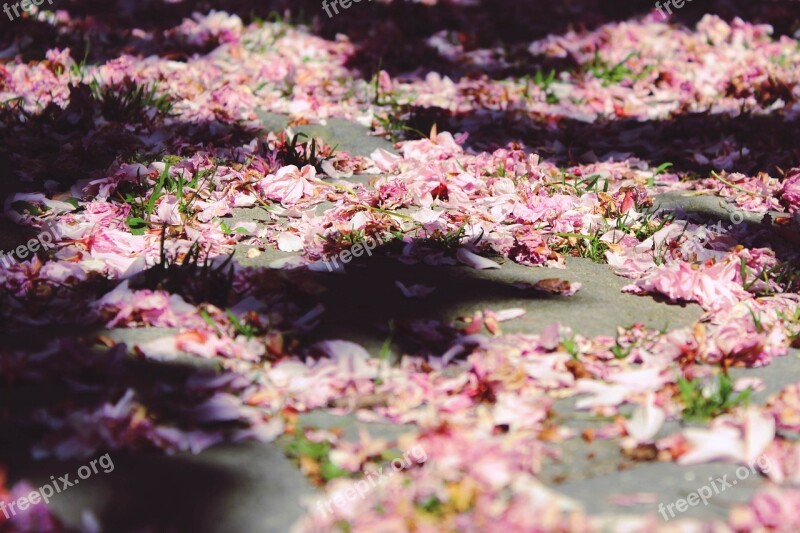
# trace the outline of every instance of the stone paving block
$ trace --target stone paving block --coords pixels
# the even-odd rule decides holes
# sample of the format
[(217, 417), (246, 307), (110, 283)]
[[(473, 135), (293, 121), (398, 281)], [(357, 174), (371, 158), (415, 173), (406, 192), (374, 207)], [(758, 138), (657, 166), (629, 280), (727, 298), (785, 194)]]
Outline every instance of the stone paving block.
[[(696, 304), (674, 304), (620, 292), (630, 281), (615, 275), (610, 267), (580, 258), (567, 258), (567, 269), (530, 268), (505, 260), (500, 269), (477, 271), (464, 266), (408, 266), (377, 256), (348, 265), (345, 275), (307, 272), (328, 289), (319, 299), (327, 308), (321, 325), (307, 341), (341, 337), (361, 344), (376, 355), (385, 339), (387, 321), (431, 318), (448, 321), (486, 309), (497, 310), (518, 307), (527, 311), (522, 318), (501, 324), (504, 333), (537, 333), (555, 321), (584, 336), (615, 335), (618, 328), (640, 323), (655, 329), (672, 329), (690, 326), (704, 314)], [(70, 525), (78, 525), (82, 509), (89, 508), (113, 531), (137, 531), (155, 524), (175, 530), (265, 532), (287, 531), (303, 512), (300, 502), (317, 493), (284, 453), (285, 438), (275, 443), (221, 444), (199, 454), (117, 456), (115, 473), (96, 477), (62, 495), (52, 506)], [(561, 460), (547, 460), (539, 477), (552, 488), (572, 498), (593, 514), (658, 513), (658, 502), (667, 505), (708, 483), (708, 477), (735, 476), (736, 465), (718, 463), (685, 468), (672, 463), (636, 463), (622, 455), (618, 440), (587, 440), (577, 437), (556, 445)], [(366, 128), (334, 118), (324, 124), (296, 126), (292, 130), (319, 137), (342, 150), (365, 157), (378, 147), (393, 151), (391, 143), (369, 135)], [(397, 439), (400, 435), (417, 432), (417, 427), (361, 423), (354, 415), (336, 416), (318, 410), (298, 416), (299, 427), (341, 428), (345, 440), (357, 441), (362, 430), (374, 438)], [(685, 216), (727, 221), (737, 209), (717, 197), (676, 193), (660, 194), (653, 207)], [(800, 363), (796, 350), (788, 357), (775, 359), (771, 365), (758, 369), (731, 369), (732, 377), (761, 377), (766, 388), (751, 397), (758, 404), (791, 382)], [(759, 475), (753, 475), (712, 499), (708, 506), (691, 507), (683, 516), (709, 518), (724, 517), (731, 502), (745, 502), (764, 481)], [(109, 330), (87, 328), (71, 331), (79, 336), (104, 335), (131, 347), (177, 333), (174, 329), (149, 328)], [(572, 297), (527, 295), (512, 285), (518, 282), (533, 283), (551, 277), (582, 283), (582, 289)], [(557, 401), (554, 406), (561, 423), (578, 431), (600, 428), (611, 421), (574, 411), (574, 398)], [(73, 471), (81, 464), (49, 461), (37, 463), (21, 460), (10, 474), (44, 482), (51, 473)], [(269, 248), (250, 258), (251, 246), (237, 246), (233, 257), (243, 265), (262, 267), (294, 256)], [(232, 227), (242, 221), (268, 222), (270, 216), (263, 208), (237, 209), (226, 223)], [(422, 300), (404, 298), (394, 282), (435, 286), (434, 293)], [(219, 369), (218, 362), (186, 355), (175, 360), (173, 364), (206, 369)], [(268, 131), (286, 128), (286, 117), (262, 112), (260, 118)], [(631, 506), (618, 504), (617, 498), (640, 492), (651, 493), (650, 502)], [(658, 434), (659, 438), (680, 430), (681, 422), (669, 422)], [(45, 342), (36, 334), (16, 343), (26, 346)], [(368, 186), (372, 176), (360, 175), (347, 180)], [(747, 224), (761, 224), (762, 215), (744, 214)], [(405, 339), (395, 339), (394, 353), (402, 353)], [(202, 484), (215, 487), (208, 491), (192, 490)], [(315, 207), (318, 213), (332, 206), (325, 204)]]
[[(725, 517), (731, 505), (748, 501), (758, 489), (764, 485), (764, 478), (759, 473), (754, 474), (747, 468), (747, 478), (736, 480), (738, 465), (726, 463), (714, 463), (691, 466), (680, 466), (674, 463), (654, 462), (642, 464), (634, 468), (558, 485), (555, 489), (581, 503), (588, 513), (599, 515), (629, 513), (658, 515), (660, 502), (666, 506), (708, 484), (713, 492), (710, 477), (715, 481), (725, 476), (733, 485), (710, 498), (707, 505), (700, 504), (689, 508), (679, 516), (709, 519)], [(649, 502), (633, 505), (620, 505), (617, 498), (644, 492), (650, 495)], [(665, 511), (671, 520), (670, 514)]]
[(337, 416), (321, 411), (314, 411), (299, 415), (299, 424), (305, 427), (313, 427), (321, 429), (329, 429), (338, 428), (342, 430), (344, 439), (353, 442), (358, 442), (360, 431), (365, 431), (373, 438), (380, 438), (392, 441), (406, 434), (414, 434), (418, 433), (416, 426), (410, 425), (402, 425), (367, 423), (361, 422), (353, 415)]
[[(369, 129), (358, 124), (343, 119), (329, 118), (318, 124), (311, 124), (292, 126), (292, 130), (296, 133), (302, 133), (312, 137), (319, 137), (339, 151), (348, 151), (351, 155), (360, 156), (368, 156), (379, 147), (396, 154), (392, 143), (380, 137), (369, 135)], [(289, 122), (286, 116), (262, 111), (258, 111), (257, 114), (266, 131), (281, 131), (287, 128)]]
[[(300, 503), (316, 493), (300, 472), (285, 456), (280, 445), (249, 442), (216, 446), (197, 455), (182, 453), (174, 456), (110, 453), (114, 466), (113, 472), (96, 474), (52, 499), (51, 508), (71, 527), (79, 527), (83, 510), (90, 510), (105, 527), (104, 531), (119, 533), (139, 533), (143, 531), (213, 533), (285, 533), (304, 512)], [(43, 461), (29, 464), (15, 463), (11, 479), (23, 474), (36, 487), (48, 482), (49, 476), (75, 472), (85, 462)]]
[(751, 395), (751, 403), (762, 404), (770, 397), (789, 385), (800, 381), (800, 351), (791, 348), (787, 356), (774, 358), (769, 365), (758, 368), (730, 368), (730, 374), (734, 379), (745, 378), (761, 378), (764, 383), (764, 389), (760, 391), (754, 391)]
[[(329, 289), (319, 300), (327, 307), (321, 328), (328, 330), (321, 337), (358, 333), (374, 330), (374, 324), (383, 325), (391, 318), (399, 319), (436, 318), (447, 321), (485, 309), (499, 310), (518, 307), (527, 310), (522, 318), (502, 323), (504, 333), (537, 333), (552, 322), (558, 322), (583, 335), (615, 335), (617, 326), (626, 327), (639, 322), (656, 329), (688, 327), (702, 315), (702, 309), (694, 304), (671, 304), (659, 302), (651, 298), (622, 293), (620, 289), (630, 282), (613, 274), (610, 268), (581, 258), (568, 258), (565, 270), (524, 267), (507, 260), (500, 269), (479, 271), (463, 266), (409, 266), (374, 256), (361, 262), (348, 264), (346, 274), (308, 273)], [(533, 282), (554, 277), (582, 283), (584, 287), (573, 297), (527, 295), (512, 285), (518, 282)], [(246, 258), (246, 251), (240, 249), (235, 256), (247, 266), (266, 266), (279, 259), (285, 259), (293, 255), (267, 249), (257, 258)], [(395, 284), (396, 280), (409, 284), (421, 284), (437, 288), (430, 296), (422, 300), (405, 298)], [(369, 349), (375, 350), (385, 340), (385, 336), (371, 340)], [(326, 328), (326, 316), (334, 321)]]
[[(740, 209), (734, 204), (720, 197), (708, 194), (699, 194), (692, 192), (669, 192), (654, 196), (654, 204), (648, 211), (653, 212), (661, 211), (676, 214), (678, 219), (684, 219), (688, 216), (704, 219), (720, 220), (725, 225), (733, 223), (746, 223), (750, 225), (756, 225), (761, 223), (766, 213), (759, 213), (744, 211)], [(774, 211), (769, 214), (774, 217), (782, 214)]]

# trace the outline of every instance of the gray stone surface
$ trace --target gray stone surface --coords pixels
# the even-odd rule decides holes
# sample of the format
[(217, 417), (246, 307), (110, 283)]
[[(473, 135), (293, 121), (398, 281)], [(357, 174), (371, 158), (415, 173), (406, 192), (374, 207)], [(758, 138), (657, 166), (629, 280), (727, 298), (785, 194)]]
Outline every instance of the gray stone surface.
[[(530, 268), (508, 261), (500, 269), (477, 272), (464, 267), (458, 267), (449, 272), (447, 277), (456, 278), (452, 285), (463, 288), (471, 282), (470, 278), (479, 278), (478, 301), (467, 303), (462, 307), (454, 309), (451, 315), (465, 314), (481, 308), (497, 309), (519, 307), (527, 310), (525, 317), (502, 324), (505, 333), (536, 333), (555, 321), (570, 327), (577, 333), (589, 336), (604, 335), (615, 336), (617, 327), (627, 327), (639, 322), (656, 329), (668, 328), (672, 329), (689, 326), (702, 315), (702, 309), (694, 304), (671, 304), (658, 302), (648, 297), (642, 297), (620, 292), (622, 287), (632, 282), (614, 274), (610, 267), (581, 258), (568, 258), (566, 270)], [(572, 297), (524, 297), (524, 292), (516, 289), (496, 293), (493, 289), (504, 289), (514, 283), (522, 281), (532, 283), (549, 278), (558, 278), (583, 284), (581, 290)], [(435, 299), (438, 291), (428, 297)]]
[[(717, 196), (707, 193), (699, 194), (695, 192), (668, 192), (654, 197), (654, 202), (649, 212), (661, 211), (676, 214), (678, 219), (684, 219), (688, 217), (695, 217), (703, 219), (719, 220), (726, 224), (743, 222), (750, 225), (761, 224), (765, 214), (743, 211), (734, 204)], [(772, 216), (780, 215), (780, 213), (772, 212)]]
[(747, 377), (763, 379), (765, 389), (751, 393), (751, 402), (758, 404), (762, 404), (771, 396), (777, 393), (788, 385), (800, 381), (800, 352), (792, 348), (787, 356), (774, 358), (770, 364), (764, 367), (748, 369), (742, 368), (734, 368), (730, 370), (730, 375), (735, 379)]
[[(402, 265), (393, 260), (375, 256), (348, 265), (346, 275), (308, 272), (309, 277), (320, 282), (328, 290), (319, 297), (326, 309), (321, 326), (315, 333), (319, 338), (346, 338), (363, 343), (372, 353), (376, 353), (387, 336), (386, 327), (390, 319), (401, 320), (431, 318), (448, 321), (485, 309), (498, 310), (518, 307), (527, 310), (522, 318), (502, 323), (504, 333), (537, 333), (552, 322), (558, 322), (583, 335), (616, 335), (617, 327), (626, 327), (639, 322), (656, 329), (688, 327), (702, 315), (702, 309), (694, 304), (671, 304), (658, 302), (651, 298), (622, 293), (620, 289), (631, 281), (616, 276), (607, 265), (601, 265), (582, 258), (568, 258), (566, 270), (525, 267), (507, 260), (500, 269), (477, 271), (465, 266), (441, 266), (435, 267)], [(522, 282), (532, 283), (553, 277), (582, 283), (582, 289), (572, 297), (536, 295), (516, 288), (513, 283)], [(243, 249), (235, 256), (248, 266), (266, 266), (278, 259), (292, 256), (269, 249), (256, 258), (248, 259)], [(435, 287), (435, 292), (423, 299), (406, 299), (395, 285), (396, 280), (408, 285), (419, 284)]]
[[(375, 149), (382, 148), (391, 152), (395, 152), (392, 143), (381, 138), (369, 135), (369, 129), (345, 120), (334, 118), (324, 119), (324, 124), (312, 124), (292, 126), (292, 130), (296, 133), (302, 133), (312, 137), (319, 137), (338, 151), (348, 151), (351, 155), (360, 156), (369, 156)], [(288, 119), (282, 115), (259, 111), (257, 114), (266, 131), (282, 131), (288, 127)]]
[[(285, 456), (279, 444), (248, 443), (215, 446), (198, 455), (180, 454), (174, 456), (110, 453), (115, 469), (110, 473), (100, 472), (52, 498), (51, 507), (68, 526), (79, 527), (83, 510), (90, 510), (104, 525), (104, 531), (119, 533), (150, 531), (166, 532), (225, 533), (285, 533), (304, 512), (300, 502), (316, 494), (300, 472)], [(73, 481), (78, 468), (87, 462), (66, 462), (44, 461), (30, 464), (16, 464), (12, 473), (22, 472), (36, 487), (46, 483), (51, 475), (61, 476), (69, 472)]]
[(342, 438), (352, 442), (358, 442), (360, 437), (359, 432), (364, 431), (373, 438), (379, 438), (391, 441), (398, 439), (402, 435), (418, 433), (416, 426), (366, 423), (359, 421), (353, 415), (341, 416), (332, 415), (321, 410), (300, 414), (298, 418), (300, 426), (327, 429), (337, 428), (343, 431)]
[[(639, 323), (658, 330), (691, 326), (703, 313), (695, 304), (676, 305), (620, 292), (631, 281), (615, 276), (608, 266), (568, 257), (566, 270), (530, 268), (506, 260), (498, 270), (476, 271), (464, 266), (443, 267), (409, 266), (377, 255), (348, 265), (346, 275), (306, 272), (327, 289), (317, 300), (327, 308), (319, 328), (303, 341), (307, 344), (322, 339), (341, 338), (357, 342), (376, 356), (388, 334), (388, 324), (426, 318), (448, 321), (486, 309), (497, 310), (519, 307), (527, 312), (522, 318), (501, 324), (504, 333), (536, 333), (556, 321), (585, 336), (616, 335), (617, 328)], [(70, 525), (77, 526), (83, 509), (93, 510), (108, 531), (286, 532), (302, 513), (300, 502), (316, 492), (283, 452), (284, 439), (274, 444), (250, 443), (218, 445), (197, 455), (112, 454), (116, 470), (91, 478), (53, 499), (52, 508)], [(547, 460), (540, 478), (554, 489), (577, 500), (592, 514), (642, 513), (657, 514), (659, 502), (668, 505), (709, 483), (708, 476), (736, 478), (736, 464), (716, 464), (682, 467), (672, 463), (636, 463), (622, 455), (618, 440), (584, 440), (579, 437), (554, 446), (561, 452), (561, 460)], [(377, 148), (392, 150), (392, 143), (369, 135), (366, 128), (333, 118), (323, 125), (292, 126), (293, 131), (322, 138), (325, 142), (356, 155), (367, 156)], [(149, 328), (122, 330), (47, 328), (47, 335), (35, 328), (20, 334), (0, 336), (6, 347), (40, 347), (54, 335), (106, 335), (132, 346), (173, 334), (176, 330)], [(652, 209), (675, 212), (682, 218), (693, 216), (727, 222), (736, 208), (714, 196), (679, 193), (660, 194)], [(416, 431), (416, 427), (361, 423), (352, 416), (334, 416), (318, 411), (299, 415), (300, 427), (341, 428), (345, 439), (355, 442), (361, 431), (390, 440)], [(766, 389), (752, 396), (757, 404), (796, 379), (797, 351), (761, 369), (732, 369), (733, 377), (762, 377)], [(763, 479), (754, 474), (712, 498), (708, 506), (691, 507), (683, 516), (709, 518), (725, 516), (729, 504), (746, 501)], [(51, 476), (76, 471), (82, 462), (33, 461), (21, 460), (12, 464), (11, 480), (25, 477), (40, 485)], [(513, 287), (516, 282), (532, 283), (551, 277), (582, 283), (582, 289), (572, 297), (532, 295)], [(578, 430), (602, 428), (609, 420), (574, 411), (574, 398), (555, 402), (556, 422)], [(269, 248), (254, 258), (247, 257), (249, 246), (238, 246), (234, 257), (245, 266), (264, 266), (292, 256)], [(423, 300), (405, 298), (394, 282), (435, 286), (435, 292)], [(266, 221), (269, 215), (262, 209), (237, 209), (229, 226), (244, 220)], [(266, 130), (277, 131), (287, 127), (286, 117), (263, 112), (258, 116)], [(618, 504), (617, 497), (645, 492), (651, 494), (651, 502), (631, 506)], [(176, 366), (215, 368), (218, 363), (187, 356), (175, 361)], [(392, 348), (395, 355), (404, 352), (415, 340), (402, 333), (395, 336)], [(671, 421), (660, 431), (659, 438), (679, 430), (682, 424)], [(760, 224), (763, 216), (743, 213), (746, 224)], [(365, 184), (370, 177), (354, 176), (351, 181)]]
[[(667, 506), (708, 484), (713, 491), (709, 477), (716, 479), (726, 475), (731, 484), (735, 479), (736, 484), (714, 495), (706, 506), (701, 503), (680, 514), (681, 517), (710, 518), (723, 518), (732, 504), (746, 502), (765, 481), (761, 474), (754, 474), (748, 470), (747, 478), (736, 481), (737, 464), (715, 463), (683, 467), (673, 463), (654, 462), (642, 464), (634, 468), (596, 476), (558, 485), (555, 489), (579, 502), (590, 514), (615, 514), (620, 513), (657, 514), (660, 502)], [(634, 505), (620, 505), (616, 498), (639, 493), (651, 494), (651, 502)]]

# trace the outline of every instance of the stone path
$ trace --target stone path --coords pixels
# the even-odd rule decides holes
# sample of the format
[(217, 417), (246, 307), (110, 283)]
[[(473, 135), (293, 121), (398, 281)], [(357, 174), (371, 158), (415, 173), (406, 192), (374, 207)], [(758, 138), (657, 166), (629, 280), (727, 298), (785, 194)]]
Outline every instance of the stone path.
[[(502, 325), (503, 333), (536, 333), (556, 321), (586, 336), (615, 335), (617, 328), (640, 322), (652, 328), (676, 329), (692, 325), (703, 313), (697, 305), (674, 305), (620, 292), (629, 281), (614, 275), (608, 266), (570, 257), (565, 270), (528, 268), (507, 261), (498, 270), (478, 271), (462, 267), (409, 267), (375, 257), (349, 266), (345, 275), (309, 273), (328, 290), (319, 297), (327, 311), (320, 326), (313, 334), (315, 339), (344, 338), (358, 342), (374, 355), (381, 349), (388, 321), (422, 317), (449, 320), (485, 309), (523, 308), (525, 316)], [(110, 531), (286, 532), (302, 513), (301, 503), (316, 491), (284, 453), (285, 439), (271, 444), (248, 443), (219, 445), (197, 455), (114, 455), (115, 471), (70, 490), (51, 505), (68, 524), (78, 526), (81, 509), (92, 509)], [(562, 459), (546, 463), (542, 478), (550, 487), (573, 498), (594, 515), (628, 512), (654, 513), (659, 502), (669, 503), (695, 490), (710, 476), (731, 475), (735, 467), (725, 463), (682, 468), (673, 463), (636, 463), (623, 457), (615, 440), (598, 440), (589, 442), (577, 437), (561, 445)], [(392, 149), (387, 142), (367, 135), (363, 127), (333, 119), (325, 126), (299, 127), (294, 130), (311, 134), (354, 154), (366, 155), (379, 147)], [(363, 429), (377, 437), (394, 438), (415, 428), (361, 423), (351, 416), (335, 417), (319, 411), (300, 416), (299, 423), (303, 427), (341, 428), (346, 439), (354, 440)], [(777, 360), (770, 366), (754, 370), (733, 370), (734, 376), (758, 376), (765, 380), (766, 389), (752, 396), (756, 403), (793, 381), (800, 364), (796, 351), (791, 356)], [(669, 194), (659, 200), (658, 207), (679, 213), (725, 218), (731, 210), (715, 198)], [(583, 284), (574, 297), (524, 297), (512, 284), (556, 277)], [(685, 516), (724, 517), (731, 503), (746, 501), (763, 479), (754, 477), (714, 500), (713, 505), (692, 507)], [(74, 470), (79, 464), (50, 461), (32, 463), (21, 458), (10, 473), (12, 479), (25, 477), (38, 484), (54, 472)], [(172, 330), (147, 329), (98, 332), (63, 332), (67, 334), (104, 334), (133, 346), (170, 334)], [(576, 411), (570, 399), (556, 403), (560, 422), (581, 431), (607, 423)], [(239, 246), (234, 257), (244, 265), (265, 266), (290, 254), (265, 249), (258, 257), (248, 258), (246, 246)], [(426, 300), (405, 299), (393, 284), (397, 280), (436, 287), (436, 291)], [(619, 505), (620, 496), (642, 492), (653, 493), (649, 503)], [(260, 209), (238, 209), (233, 222), (264, 218)], [(262, 115), (266, 128), (277, 129), (286, 125), (285, 119), (276, 115)], [(27, 337), (6, 340), (25, 346), (46, 333), (33, 331)], [(661, 436), (674, 431), (678, 426), (674, 422), (663, 427)], [(396, 339), (393, 350), (400, 351), (404, 339)], [(199, 363), (175, 361), (177, 367)], [(353, 179), (366, 184), (368, 177), (357, 176)], [(163, 526), (157, 529), (146, 529), (152, 524)]]

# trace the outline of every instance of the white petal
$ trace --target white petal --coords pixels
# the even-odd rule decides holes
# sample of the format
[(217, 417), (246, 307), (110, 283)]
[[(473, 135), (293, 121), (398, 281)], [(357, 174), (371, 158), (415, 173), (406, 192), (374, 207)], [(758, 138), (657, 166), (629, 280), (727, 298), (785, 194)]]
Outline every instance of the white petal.
[(464, 248), (459, 248), (456, 254), (459, 261), (473, 268), (478, 270), (500, 268), (499, 264), (487, 258), (480, 256), (469, 251)]
[(637, 407), (632, 416), (625, 424), (627, 432), (638, 442), (646, 442), (651, 440), (656, 435), (663, 424), (666, 418), (665, 412), (659, 407), (655, 405), (655, 396), (649, 393), (646, 403)]
[(302, 238), (296, 234), (287, 232), (282, 232), (277, 237), (278, 249), (285, 252), (296, 252), (304, 250), (304, 243)]

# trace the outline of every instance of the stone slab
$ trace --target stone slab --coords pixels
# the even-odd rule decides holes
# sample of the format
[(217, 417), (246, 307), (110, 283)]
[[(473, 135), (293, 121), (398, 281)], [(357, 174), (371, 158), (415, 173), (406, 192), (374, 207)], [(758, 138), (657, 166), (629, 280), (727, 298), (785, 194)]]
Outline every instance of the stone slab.
[[(285, 533), (304, 513), (300, 502), (314, 495), (315, 491), (298, 470), (285, 456), (279, 444), (247, 443), (215, 446), (198, 455), (184, 454), (165, 456), (158, 454), (127, 454), (111, 452), (114, 470), (107, 474), (102, 471), (57, 495), (51, 500), (51, 509), (70, 527), (79, 528), (83, 510), (90, 510), (104, 526), (104, 531), (139, 533), (143, 531), (211, 533)], [(73, 481), (78, 468), (87, 462), (43, 461), (25, 464), (17, 462), (12, 468), (11, 480), (23, 475), (38, 487), (49, 481), (49, 476), (70, 473)]]
[[(325, 143), (335, 147), (337, 151), (346, 151), (353, 155), (366, 157), (379, 148), (396, 153), (392, 143), (380, 137), (369, 135), (369, 129), (365, 127), (346, 120), (334, 118), (322, 119), (319, 124), (309, 124), (292, 126), (292, 131), (296, 133), (302, 133), (309, 136), (322, 138)], [(289, 118), (283, 115), (258, 110), (257, 115), (265, 130), (270, 131), (284, 131), (289, 125)]]

